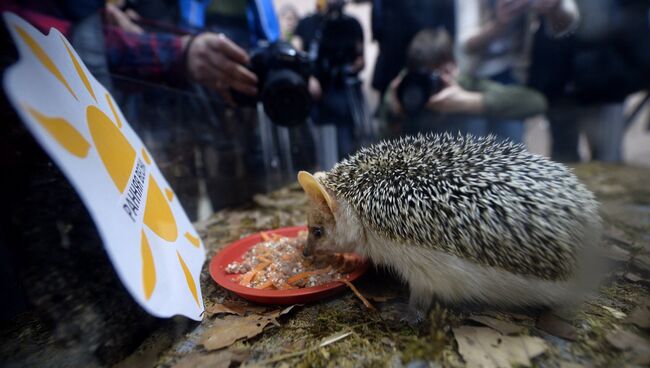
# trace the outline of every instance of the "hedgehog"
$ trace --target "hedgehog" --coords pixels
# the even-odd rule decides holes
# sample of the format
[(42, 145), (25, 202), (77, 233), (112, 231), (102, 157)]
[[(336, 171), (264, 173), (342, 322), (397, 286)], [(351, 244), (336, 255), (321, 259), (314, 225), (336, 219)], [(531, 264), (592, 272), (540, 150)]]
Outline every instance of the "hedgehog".
[(428, 135), (406, 137), (369, 146), (336, 164), (330, 171), (311, 174), (301, 170), (297, 179), (309, 198), (308, 219), (308, 236), (304, 251), (306, 257), (317, 251), (354, 252), (394, 271), (409, 286), (410, 292), (406, 321), (420, 323), (435, 298), (447, 303), (467, 303), (507, 308), (547, 307), (562, 309), (575, 303), (594, 273), (588, 260), (600, 237), (601, 223), (597, 203), (593, 195), (566, 166), (528, 152), (523, 145), (497, 140), (494, 136), (480, 137), (447, 134)]

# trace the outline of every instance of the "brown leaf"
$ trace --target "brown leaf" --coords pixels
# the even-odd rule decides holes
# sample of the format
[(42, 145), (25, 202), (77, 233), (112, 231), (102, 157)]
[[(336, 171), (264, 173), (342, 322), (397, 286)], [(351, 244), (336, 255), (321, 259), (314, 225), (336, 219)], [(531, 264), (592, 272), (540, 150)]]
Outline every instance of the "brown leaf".
[(632, 282), (647, 281), (641, 276), (637, 274), (629, 272), (628, 272), (624, 274), (625, 279)]
[(636, 307), (628, 316), (624, 322), (631, 323), (641, 328), (646, 329), (650, 329), (650, 300), (645, 300), (642, 304)]
[(207, 354), (194, 354), (183, 358), (171, 367), (174, 368), (227, 368), (234, 362), (242, 362), (247, 358), (248, 354), (246, 353), (233, 352), (228, 350), (224, 350), (219, 352)]
[(228, 346), (241, 339), (251, 338), (261, 333), (267, 325), (272, 324), (279, 326), (277, 318), (291, 311), (294, 306), (290, 306), (282, 310), (277, 310), (263, 315), (253, 314), (244, 317), (233, 315), (228, 315), (221, 319), (216, 319), (211, 327), (204, 332), (200, 343), (204, 346), (206, 350), (216, 350)]
[(463, 358), (468, 368), (491, 368), (510, 367), (514, 365), (531, 366), (531, 359), (545, 352), (548, 348), (544, 340), (538, 337), (528, 336), (505, 336), (490, 328), (467, 326), (452, 329), (459, 348), (459, 352)]
[(650, 254), (648, 253), (638, 253), (633, 259), (633, 260), (632, 264), (637, 268), (646, 271), (650, 271)]
[(208, 317), (221, 314), (233, 314), (243, 316), (248, 312), (256, 313), (260, 313), (266, 310), (266, 307), (247, 305), (238, 304), (230, 302), (224, 302), (223, 304), (217, 303), (205, 308), (205, 312)]
[(506, 335), (513, 334), (521, 333), (525, 330), (525, 326), (518, 325), (514, 323), (486, 316), (480, 315), (473, 315), (468, 318), (471, 320), (492, 328)]
[(631, 363), (643, 365), (650, 364), (650, 342), (647, 340), (631, 332), (623, 330), (616, 330), (606, 335), (606, 338), (609, 343), (618, 349), (626, 352), (627, 359), (629, 359)]
[(615, 245), (611, 245), (602, 249), (602, 253), (605, 257), (615, 261), (622, 262), (627, 262), (631, 257), (631, 253), (626, 250), (622, 248)]
[(575, 328), (569, 323), (550, 312), (541, 314), (536, 324), (536, 327), (542, 330), (555, 336), (563, 338), (568, 340), (575, 341), (576, 339), (576, 335)]

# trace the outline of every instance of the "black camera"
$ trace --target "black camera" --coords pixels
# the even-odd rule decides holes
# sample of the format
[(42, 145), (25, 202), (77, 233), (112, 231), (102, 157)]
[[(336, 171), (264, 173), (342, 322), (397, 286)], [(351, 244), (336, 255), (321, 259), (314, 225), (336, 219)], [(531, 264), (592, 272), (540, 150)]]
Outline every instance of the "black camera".
[(427, 71), (410, 71), (404, 76), (397, 89), (397, 97), (404, 111), (410, 116), (417, 114), (425, 105), (431, 96), (436, 94), (444, 88), (444, 83), (439, 73)]
[(311, 63), (307, 54), (296, 49), (286, 42), (280, 41), (270, 44), (264, 44), (251, 52), (250, 57), (251, 61), (249, 67), (258, 77), (258, 96), (248, 96), (235, 91), (231, 91), (235, 102), (240, 106), (255, 106), (260, 100), (267, 115), (274, 123), (283, 126), (294, 126), (305, 122), (309, 114), (311, 106), (311, 99), (308, 87), (308, 81), (311, 74)]

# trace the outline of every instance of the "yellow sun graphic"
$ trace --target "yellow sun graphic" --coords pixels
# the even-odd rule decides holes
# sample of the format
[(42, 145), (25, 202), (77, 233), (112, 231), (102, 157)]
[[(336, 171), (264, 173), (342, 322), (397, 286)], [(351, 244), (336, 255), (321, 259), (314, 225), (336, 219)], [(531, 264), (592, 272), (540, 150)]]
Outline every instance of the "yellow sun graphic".
[[(122, 194), (125, 192), (139, 153), (146, 165), (152, 165), (152, 160), (144, 147), (137, 148), (133, 147), (121, 130), (123, 125), (110, 95), (106, 93), (104, 97), (109, 105), (112, 114), (111, 118), (97, 106), (93, 104), (86, 106), (85, 116), (91, 139), (85, 138), (77, 129), (64, 118), (47, 116), (29, 105), (22, 104), (26, 110), (54, 139), (62, 147), (71, 154), (82, 160), (86, 158), (91, 149), (95, 150), (116, 189)], [(146, 194), (143, 222), (157, 237), (169, 242), (175, 242), (179, 235), (179, 229), (170, 204), (174, 199), (174, 192), (169, 188), (162, 189), (154, 177), (149, 173), (149, 184)], [(79, 103), (78, 91), (74, 91), (60, 70), (44, 50), (30, 34), (18, 25), (13, 25), (16, 32), (48, 72), (53, 75)], [(157, 272), (151, 247), (143, 228), (140, 232), (141, 239), (140, 244), (142, 283), (142, 290), (146, 300), (150, 299), (156, 287)], [(97, 104), (97, 97), (80, 63), (63, 37), (61, 38), (76, 72), (88, 93)], [(199, 308), (201, 304), (198, 298), (197, 285), (181, 253), (176, 250), (177, 259), (187, 284), (188, 288)], [(186, 230), (182, 236), (194, 247), (200, 248), (200, 239)]]

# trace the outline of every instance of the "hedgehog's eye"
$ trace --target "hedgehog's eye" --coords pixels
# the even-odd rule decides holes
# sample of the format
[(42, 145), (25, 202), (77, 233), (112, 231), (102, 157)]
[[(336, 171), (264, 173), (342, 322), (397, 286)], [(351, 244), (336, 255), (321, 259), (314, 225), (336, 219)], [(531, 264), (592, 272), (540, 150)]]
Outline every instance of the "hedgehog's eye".
[(311, 230), (312, 235), (317, 239), (321, 238), (323, 234), (323, 228), (321, 227), (313, 227)]

